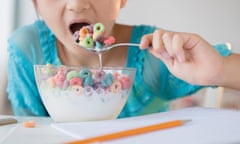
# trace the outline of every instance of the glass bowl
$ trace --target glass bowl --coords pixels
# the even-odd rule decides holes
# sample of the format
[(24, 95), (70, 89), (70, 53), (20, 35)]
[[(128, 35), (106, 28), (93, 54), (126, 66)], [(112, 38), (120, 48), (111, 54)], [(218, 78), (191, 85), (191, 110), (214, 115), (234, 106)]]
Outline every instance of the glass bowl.
[(35, 78), (41, 98), (50, 116), (54, 121), (59, 122), (93, 121), (100, 120), (115, 119), (119, 114), (125, 105), (132, 87), (133, 82), (135, 77), (136, 70), (134, 68), (118, 67), (104, 67), (100, 68), (88, 67), (78, 67), (59, 65), (61, 66), (49, 65), (34, 65)]

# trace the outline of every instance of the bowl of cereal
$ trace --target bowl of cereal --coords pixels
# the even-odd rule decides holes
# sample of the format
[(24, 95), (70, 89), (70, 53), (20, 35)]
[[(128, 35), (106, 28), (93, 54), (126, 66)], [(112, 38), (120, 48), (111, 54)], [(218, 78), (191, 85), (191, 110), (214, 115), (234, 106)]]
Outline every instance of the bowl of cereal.
[(131, 90), (135, 75), (136, 70), (134, 68), (118, 67), (104, 67), (100, 68), (88, 67), (83, 67), (46, 65), (34, 65), (35, 76), (39, 92), (44, 105), (52, 119), (57, 122), (66, 122), (87, 121), (91, 121), (113, 119), (117, 118), (117, 117), (123, 108), (128, 98), (129, 94)]

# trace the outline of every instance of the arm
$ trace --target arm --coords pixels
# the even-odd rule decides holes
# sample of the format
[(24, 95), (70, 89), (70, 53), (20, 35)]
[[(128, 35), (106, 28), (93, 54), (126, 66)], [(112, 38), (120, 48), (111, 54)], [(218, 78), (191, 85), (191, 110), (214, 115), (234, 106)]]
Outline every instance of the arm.
[(240, 90), (240, 76), (239, 78), (240, 70), (240, 54), (232, 54), (231, 56), (227, 57), (224, 58), (223, 62), (223, 66), (221, 71), (217, 77), (213, 83), (215, 83), (217, 85), (231, 88), (238, 89)]
[(240, 83), (236, 80), (238, 71), (240, 71), (239, 65), (240, 61), (238, 61), (239, 56), (233, 54), (232, 56), (224, 57), (219, 54), (210, 44), (198, 35), (189, 33), (175, 32), (171, 32), (163, 30), (157, 30), (152, 34), (146, 35), (142, 38), (141, 43), (141, 49), (146, 49), (148, 45), (152, 45), (152, 48), (150, 48), (150, 52), (155, 56), (160, 59), (165, 63), (168, 68), (170, 72), (179, 78), (193, 84), (210, 86), (208, 85), (216, 85), (240, 89)]

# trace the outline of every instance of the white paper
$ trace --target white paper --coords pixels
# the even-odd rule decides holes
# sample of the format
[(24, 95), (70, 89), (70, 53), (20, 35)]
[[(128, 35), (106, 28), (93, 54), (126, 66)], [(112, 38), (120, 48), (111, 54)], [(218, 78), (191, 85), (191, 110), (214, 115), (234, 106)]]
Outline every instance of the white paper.
[(138, 135), (125, 138), (118, 139), (111, 141), (103, 142), (109, 144), (157, 144), (161, 143), (166, 144), (229, 144), (235, 144), (240, 143), (240, 111), (225, 110), (208, 108), (202, 108), (196, 107), (194, 108), (189, 108), (178, 110), (148, 115), (136, 117), (113, 120), (90, 122), (64, 123), (55, 123), (51, 126), (77, 139), (82, 139), (101, 135), (119, 131), (154, 124), (178, 119), (187, 120), (193, 120), (181, 126)]

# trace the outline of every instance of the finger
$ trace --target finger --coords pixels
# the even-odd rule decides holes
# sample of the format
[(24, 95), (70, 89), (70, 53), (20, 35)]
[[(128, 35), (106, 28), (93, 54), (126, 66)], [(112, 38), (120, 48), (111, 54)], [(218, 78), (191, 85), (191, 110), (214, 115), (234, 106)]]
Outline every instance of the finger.
[(164, 30), (156, 30), (153, 35), (153, 49), (150, 50), (151, 53), (155, 56), (163, 61), (167, 66), (171, 66), (173, 62), (173, 60), (171, 56), (169, 54), (165, 47), (163, 40), (163, 35), (168, 32)]
[(175, 33), (169, 32), (165, 32), (162, 37), (164, 46), (165, 46), (165, 48), (168, 53), (171, 57), (175, 57), (175, 53), (173, 48), (172, 45), (173, 34)]
[(163, 64), (164, 62), (167, 67), (168, 67), (172, 66), (173, 62), (172, 56), (171, 58), (169, 55), (165, 50), (160, 53), (157, 52), (153, 49), (148, 50), (156, 57), (163, 61)]
[(184, 45), (187, 41), (186, 36), (185, 38), (184, 34), (179, 33), (175, 33), (173, 36), (172, 44), (172, 48), (175, 56), (179, 62), (184, 62), (186, 58), (185, 59)]
[(139, 45), (140, 49), (145, 49), (150, 48), (148, 47), (152, 45), (153, 34), (146, 34), (148, 35), (144, 35), (141, 39), (140, 46)]
[(186, 49), (190, 50), (190, 49), (194, 48), (198, 45), (200, 44), (198, 43), (204, 42), (209, 43), (203, 39), (202, 38), (200, 35), (191, 33), (183, 33), (184, 37), (183, 35), (183, 44), (184, 42), (183, 48)]
[(165, 32), (167, 31), (161, 30), (157, 30), (153, 33), (153, 37), (152, 46), (154, 51), (158, 53), (160, 53), (166, 50), (165, 49), (163, 42), (162, 37), (164, 33)]

